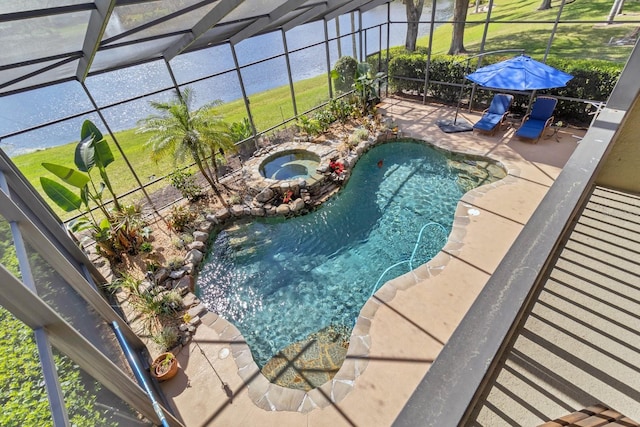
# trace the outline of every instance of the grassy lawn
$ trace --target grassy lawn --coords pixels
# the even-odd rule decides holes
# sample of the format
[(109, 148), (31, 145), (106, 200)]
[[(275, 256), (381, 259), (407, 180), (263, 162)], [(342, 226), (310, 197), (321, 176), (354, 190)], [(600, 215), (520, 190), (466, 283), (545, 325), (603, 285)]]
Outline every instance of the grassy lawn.
[[(536, 10), (541, 5), (541, 0), (495, 0), (490, 20), (511, 21), (521, 21), (517, 23), (490, 23), (484, 51), (508, 49), (524, 49), (526, 54), (540, 60), (544, 56), (550, 36), (554, 26), (553, 22), (541, 24), (530, 21), (555, 21), (561, 1), (557, 0), (552, 1), (552, 9), (541, 11)], [(638, 24), (617, 24), (607, 25), (588, 23), (562, 23), (558, 28), (549, 53), (549, 58), (582, 59), (589, 58), (625, 62), (631, 52), (632, 46), (616, 46), (608, 44), (611, 38), (617, 39), (625, 36), (636, 28)], [(598, 0), (580, 1), (576, 0), (565, 5), (562, 14), (562, 21), (605, 21), (613, 4), (612, 0)], [(465, 28), (465, 48), (472, 54), (479, 53), (487, 12), (475, 14), (472, 6), (466, 20), (479, 23), (468, 23)], [(447, 53), (451, 42), (451, 24), (446, 24), (436, 29), (432, 47), (434, 53)], [(617, 21), (640, 19), (640, 2), (625, 2), (624, 15), (616, 17)], [(428, 46), (428, 37), (423, 37), (417, 42), (421, 46)]]
[[(633, 47), (608, 45), (609, 39), (624, 37), (638, 25), (624, 24), (603, 25), (568, 23), (560, 26), (552, 45), (550, 57), (575, 58), (594, 58), (625, 62)], [(523, 49), (529, 55), (541, 60), (546, 50), (553, 23), (521, 23), (491, 23), (484, 51), (507, 49)], [(135, 129), (116, 133), (116, 138), (144, 185), (152, 178), (166, 175), (174, 169), (172, 160), (167, 158), (157, 163), (151, 160), (149, 148), (144, 145), (148, 136), (136, 134)], [(289, 85), (249, 96), (255, 126), (260, 131), (271, 127), (294, 115)], [(40, 191), (40, 175), (56, 179), (41, 166), (42, 161), (73, 166), (74, 143), (18, 156), (12, 159), (35, 188)], [(560, 0), (552, 1), (552, 10), (536, 11), (541, 0), (495, 0), (491, 20), (524, 21), (555, 20)], [(299, 115), (328, 99), (328, 83), (325, 75), (294, 83)], [(576, 0), (564, 6), (562, 20), (567, 21), (578, 20), (593, 21), (606, 19), (612, 4), (611, 0)], [(123, 193), (137, 185), (122, 156), (109, 136), (107, 136), (116, 159), (107, 170), (117, 193)], [(471, 53), (478, 53), (485, 23), (469, 23), (465, 30), (465, 47)], [(237, 100), (220, 106), (216, 109), (229, 122), (241, 121), (246, 115), (244, 100)], [(451, 39), (451, 24), (439, 26), (434, 32), (433, 53), (447, 53)], [(615, 18), (619, 20), (640, 18), (640, 2), (626, 2), (625, 15)], [(471, 21), (485, 21), (487, 12), (475, 14), (470, 7), (467, 19)], [(428, 46), (428, 37), (423, 37), (417, 43), (422, 46)], [(54, 207), (63, 219), (69, 218), (72, 214), (64, 214)], [(429, 18), (426, 12), (422, 19)]]

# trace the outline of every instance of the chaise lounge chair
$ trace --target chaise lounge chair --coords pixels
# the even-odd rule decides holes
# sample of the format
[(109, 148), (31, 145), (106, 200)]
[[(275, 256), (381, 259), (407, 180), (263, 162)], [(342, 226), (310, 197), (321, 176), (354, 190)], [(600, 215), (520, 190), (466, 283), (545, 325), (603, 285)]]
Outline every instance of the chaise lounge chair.
[(554, 118), (553, 113), (557, 103), (557, 99), (552, 97), (544, 96), (538, 96), (533, 105), (531, 112), (523, 117), (522, 123), (520, 127), (515, 133), (516, 136), (522, 139), (532, 140), (536, 144), (545, 129), (547, 129), (553, 122)]
[(484, 110), (482, 118), (478, 122), (473, 125), (473, 130), (492, 135), (497, 131), (506, 120), (506, 116), (513, 100), (513, 95), (499, 93), (494, 96), (488, 109)]

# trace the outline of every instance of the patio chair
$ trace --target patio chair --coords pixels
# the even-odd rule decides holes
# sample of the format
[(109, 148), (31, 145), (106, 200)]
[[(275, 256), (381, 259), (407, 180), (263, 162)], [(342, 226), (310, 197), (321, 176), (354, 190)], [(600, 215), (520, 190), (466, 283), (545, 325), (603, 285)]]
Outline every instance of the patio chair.
[(553, 122), (554, 118), (553, 113), (557, 103), (557, 98), (546, 96), (538, 96), (533, 105), (531, 112), (523, 117), (522, 123), (518, 130), (514, 134), (521, 139), (531, 140), (536, 144), (543, 133)]
[(513, 100), (513, 96), (508, 94), (499, 93), (494, 95), (489, 108), (484, 110), (482, 118), (478, 122), (473, 125), (473, 130), (483, 133), (487, 133), (493, 136), (497, 130), (504, 124), (509, 109)]

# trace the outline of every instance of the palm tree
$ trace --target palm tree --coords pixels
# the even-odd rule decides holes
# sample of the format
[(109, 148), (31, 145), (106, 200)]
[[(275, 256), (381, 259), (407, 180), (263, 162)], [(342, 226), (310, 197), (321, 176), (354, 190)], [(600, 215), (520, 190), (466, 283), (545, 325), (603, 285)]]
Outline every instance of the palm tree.
[[(200, 139), (205, 143), (208, 148), (208, 153), (213, 171), (211, 174), (215, 183), (219, 183), (218, 178), (218, 167), (217, 158), (224, 158), (225, 153), (234, 152), (238, 149), (235, 144), (235, 139), (230, 125), (223, 120), (222, 116), (214, 115), (211, 110), (209, 116), (204, 119), (199, 130), (200, 134)], [(217, 104), (208, 105), (208, 109), (212, 107)]]
[(207, 157), (211, 154), (215, 170), (215, 154), (211, 148), (226, 140), (225, 135), (216, 136), (217, 129), (223, 129), (222, 120), (218, 117), (211, 118), (208, 105), (192, 111), (190, 107), (193, 99), (193, 92), (190, 88), (186, 88), (180, 93), (176, 91), (175, 98), (168, 102), (150, 102), (151, 107), (161, 112), (157, 115), (152, 115), (140, 121), (137, 133), (150, 133), (151, 135), (146, 145), (152, 148), (152, 159), (156, 160), (168, 154), (173, 155), (175, 163), (184, 161), (186, 156), (190, 156), (203, 176), (209, 184), (222, 204), (226, 204), (217, 186), (217, 175), (212, 172), (207, 163)]

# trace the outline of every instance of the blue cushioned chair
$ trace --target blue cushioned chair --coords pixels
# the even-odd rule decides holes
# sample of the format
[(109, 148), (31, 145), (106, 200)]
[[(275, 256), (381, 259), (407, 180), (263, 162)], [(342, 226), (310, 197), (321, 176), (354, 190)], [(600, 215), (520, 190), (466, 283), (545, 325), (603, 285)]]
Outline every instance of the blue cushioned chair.
[(484, 110), (482, 118), (478, 122), (473, 125), (473, 130), (493, 135), (504, 122), (509, 109), (513, 100), (513, 95), (499, 93), (494, 96), (488, 109)]
[(553, 113), (557, 103), (557, 99), (552, 97), (544, 96), (538, 96), (533, 105), (531, 112), (523, 117), (522, 123), (518, 130), (514, 134), (522, 139), (532, 140), (536, 144), (544, 130), (552, 124), (554, 119)]

